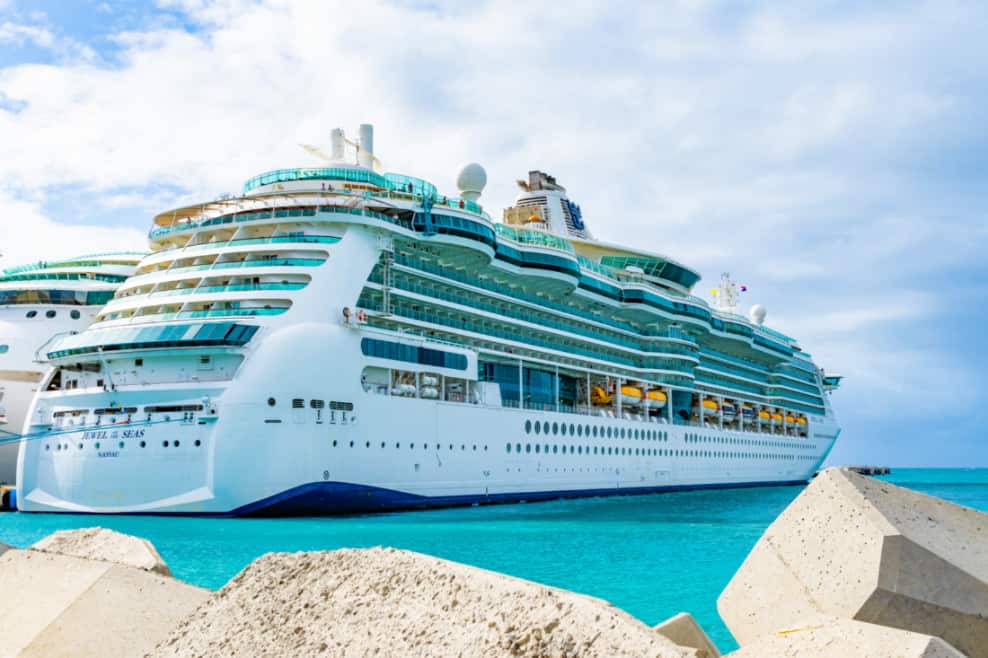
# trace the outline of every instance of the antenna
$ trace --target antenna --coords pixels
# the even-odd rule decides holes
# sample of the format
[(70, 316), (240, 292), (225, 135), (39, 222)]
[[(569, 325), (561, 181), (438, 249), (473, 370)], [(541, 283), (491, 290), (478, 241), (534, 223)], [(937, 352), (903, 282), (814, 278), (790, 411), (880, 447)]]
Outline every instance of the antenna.
[(728, 272), (722, 272), (719, 287), (713, 291), (715, 298), (715, 306), (719, 309), (732, 313), (736, 313), (739, 303), (739, 291), (738, 284), (733, 280)]

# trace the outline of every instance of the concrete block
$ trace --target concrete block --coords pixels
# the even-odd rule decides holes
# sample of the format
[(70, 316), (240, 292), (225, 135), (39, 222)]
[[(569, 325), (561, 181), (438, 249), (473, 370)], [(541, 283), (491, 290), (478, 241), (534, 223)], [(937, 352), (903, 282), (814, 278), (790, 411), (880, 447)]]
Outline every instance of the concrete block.
[(691, 614), (683, 612), (676, 615), (656, 625), (653, 629), (677, 645), (695, 649), (697, 658), (721, 658), (721, 653)]
[(291, 554), (273, 553), (256, 559), (159, 645), (153, 656), (414, 656), (418, 657), (477, 656), (531, 658), (562, 656), (650, 658), (695, 656), (695, 651), (677, 646), (645, 624), (604, 601), (504, 575), (411, 552), (379, 548)]
[(153, 545), (147, 540), (98, 527), (54, 532), (33, 545), (31, 549), (50, 553), (111, 562), (133, 567), (171, 577), (170, 570)]
[(973, 658), (988, 658), (988, 515), (842, 469), (829, 469), (818, 476), (765, 532), (718, 600), (720, 614), (741, 646), (783, 628), (798, 626), (800, 620), (822, 615), (879, 624), (939, 637)]
[(842, 619), (818, 619), (753, 640), (735, 652), (728, 654), (726, 658), (848, 658), (856, 657), (877, 658), (966, 658), (962, 653), (938, 637), (858, 621)]
[(0, 616), (0, 656), (47, 657), (73, 656), (106, 658), (144, 655), (171, 632), (175, 626), (209, 598), (209, 592), (158, 574), (114, 563), (46, 553), (32, 550), (11, 550), (0, 556), (0, 591), (8, 603)]

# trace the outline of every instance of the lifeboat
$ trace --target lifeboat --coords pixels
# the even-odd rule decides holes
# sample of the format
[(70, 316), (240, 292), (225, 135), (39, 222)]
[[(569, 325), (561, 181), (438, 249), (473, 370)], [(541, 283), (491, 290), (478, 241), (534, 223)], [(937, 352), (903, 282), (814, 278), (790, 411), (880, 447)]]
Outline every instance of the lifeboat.
[(667, 402), (667, 396), (663, 391), (657, 390), (652, 390), (647, 392), (646, 398), (649, 407), (655, 409), (660, 409), (664, 408)]
[(721, 409), (724, 421), (733, 421), (737, 416), (737, 408), (734, 404), (730, 403), (725, 403), (721, 405)]
[(804, 426), (808, 423), (805, 417), (798, 417), (795, 422), (799, 425)]
[(792, 415), (788, 413), (785, 417), (785, 419), (786, 423), (790, 424), (794, 424), (796, 422), (796, 418)]
[(437, 399), (439, 396), (439, 388), (432, 386), (422, 386), (420, 392), (420, 397), (424, 399)]
[(393, 387), (393, 394), (400, 396), (409, 397), (414, 397), (416, 393), (416, 388), (414, 384), (402, 383)]
[[(702, 403), (702, 411), (705, 418), (713, 417), (719, 413), (719, 406), (714, 400), (705, 399)], [(694, 406), (694, 411), (699, 417), (700, 410), (700, 406)]]
[(751, 424), (754, 420), (756, 416), (755, 410), (750, 406), (746, 405), (742, 407), (742, 414), (743, 422), (747, 424)]
[(782, 414), (778, 413), (774, 413), (771, 415), (771, 419), (775, 422), (779, 422), (780, 424), (783, 420)]
[(439, 383), (439, 378), (434, 375), (423, 374), (421, 377), (421, 382), (422, 386), (437, 387)]
[(771, 415), (766, 411), (761, 411), (757, 413), (760, 420), (771, 420)]
[(623, 385), (621, 388), (621, 403), (625, 406), (638, 406), (642, 404), (643, 396), (642, 389), (628, 385)]

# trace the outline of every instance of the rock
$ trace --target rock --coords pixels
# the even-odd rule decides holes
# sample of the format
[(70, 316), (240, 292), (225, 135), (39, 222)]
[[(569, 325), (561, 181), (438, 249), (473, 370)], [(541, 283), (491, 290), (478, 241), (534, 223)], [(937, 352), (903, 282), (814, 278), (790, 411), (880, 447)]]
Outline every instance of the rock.
[(726, 658), (848, 658), (853, 657), (882, 658), (966, 658), (962, 653), (938, 637), (858, 621), (832, 618), (821, 619), (756, 639), (735, 652), (728, 654)]
[(8, 545), (1, 542), (0, 543), (0, 556), (1, 556), (9, 550), (13, 550), (13, 547)]
[(677, 645), (695, 649), (697, 658), (721, 658), (720, 652), (702, 628), (689, 613), (680, 613), (656, 625), (654, 630), (667, 638)]
[(144, 655), (210, 596), (209, 592), (158, 574), (119, 564), (31, 550), (10, 550), (0, 557), (0, 587), (5, 603), (0, 619), (0, 656), (43, 657), (95, 657), (104, 658)]
[(150, 542), (141, 538), (123, 534), (104, 528), (96, 527), (55, 532), (34, 544), (31, 549), (50, 553), (111, 562), (134, 567), (168, 576), (172, 575), (167, 565)]
[(158, 646), (153, 656), (276, 655), (307, 656), (544, 656), (667, 657), (696, 655), (692, 650), (680, 648), (639, 621), (601, 600), (408, 551), (377, 548), (305, 553), (272, 553), (255, 560)]
[(718, 600), (719, 613), (742, 647), (757, 638), (821, 615), (863, 621), (939, 637), (973, 658), (988, 658), (988, 515), (842, 469), (829, 469), (820, 474), (765, 532)]

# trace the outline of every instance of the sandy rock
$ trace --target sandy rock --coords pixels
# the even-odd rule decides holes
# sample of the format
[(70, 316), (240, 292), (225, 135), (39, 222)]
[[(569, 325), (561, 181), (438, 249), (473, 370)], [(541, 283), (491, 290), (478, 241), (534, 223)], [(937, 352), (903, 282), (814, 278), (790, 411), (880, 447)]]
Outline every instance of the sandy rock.
[(684, 612), (676, 615), (655, 626), (654, 630), (667, 638), (677, 645), (695, 649), (697, 658), (721, 658), (721, 653), (703, 629), (690, 614)]
[(549, 656), (664, 657), (696, 655), (692, 650), (680, 648), (642, 623), (604, 601), (416, 553), (378, 548), (290, 554), (274, 553), (259, 557), (159, 645), (153, 656), (438, 656)]
[(834, 618), (830, 619), (818, 619), (756, 639), (735, 652), (728, 654), (726, 658), (842, 658), (862, 657), (871, 658), (966, 658), (963, 654), (938, 637), (858, 621)]
[(783, 628), (798, 626), (801, 620), (822, 615), (864, 621), (939, 637), (973, 658), (988, 658), (988, 515), (842, 469), (829, 469), (818, 476), (765, 532), (718, 600), (719, 612), (741, 646)]
[(12, 550), (14, 547), (8, 545), (1, 542), (0, 543), (0, 556), (1, 556), (9, 550)]
[(209, 592), (158, 574), (114, 563), (30, 550), (10, 550), (0, 557), (0, 590), (6, 603), (0, 616), (0, 656), (9, 656), (58, 658), (63, 656), (105, 658), (144, 655), (210, 596)]
[(96, 527), (54, 532), (33, 545), (31, 549), (50, 553), (111, 562), (137, 568), (167, 576), (172, 575), (167, 565), (150, 542), (141, 538), (123, 534), (104, 528)]

